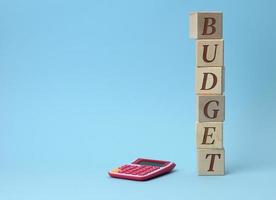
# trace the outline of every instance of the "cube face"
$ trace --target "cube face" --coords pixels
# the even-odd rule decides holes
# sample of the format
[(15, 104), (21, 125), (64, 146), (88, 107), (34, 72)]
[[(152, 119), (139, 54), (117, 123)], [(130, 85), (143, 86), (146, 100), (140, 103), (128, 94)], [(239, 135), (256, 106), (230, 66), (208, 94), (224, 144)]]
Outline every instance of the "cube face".
[(224, 40), (222, 39), (216, 39), (214, 40), (197, 40), (196, 43), (196, 66), (201, 67), (220, 67), (224, 66)]
[(225, 117), (224, 118), (225, 108), (225, 100), (224, 95), (211, 95), (207, 96), (197, 96), (197, 121), (200, 122), (223, 122)]
[(222, 67), (207, 67), (201, 68), (197, 67), (196, 70), (196, 78), (195, 87), (196, 93), (197, 95), (216, 94), (223, 94), (224, 90), (224, 68)]
[(223, 123), (221, 122), (205, 122), (201, 123), (196, 123), (196, 136), (197, 146), (198, 150), (200, 148), (220, 149), (223, 148)]
[(190, 37), (194, 39), (218, 39), (222, 38), (223, 33), (222, 32), (222, 13), (220, 12), (195, 12), (197, 13), (192, 13), (191, 12), (189, 22), (190, 20)]
[(225, 163), (224, 150), (223, 148), (221, 149), (199, 149), (197, 150), (198, 168), (198, 175), (224, 175), (225, 173)]

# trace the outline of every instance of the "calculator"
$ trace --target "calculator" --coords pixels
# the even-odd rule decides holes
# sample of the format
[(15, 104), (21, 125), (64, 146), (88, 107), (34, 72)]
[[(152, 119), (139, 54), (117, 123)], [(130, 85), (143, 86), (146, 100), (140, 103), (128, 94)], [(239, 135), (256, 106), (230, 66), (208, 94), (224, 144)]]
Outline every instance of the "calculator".
[(175, 163), (169, 161), (155, 160), (150, 159), (138, 158), (130, 164), (127, 164), (120, 167), (118, 167), (109, 171), (108, 173), (111, 177), (125, 179), (140, 181), (148, 180), (153, 178), (170, 172), (176, 165)]

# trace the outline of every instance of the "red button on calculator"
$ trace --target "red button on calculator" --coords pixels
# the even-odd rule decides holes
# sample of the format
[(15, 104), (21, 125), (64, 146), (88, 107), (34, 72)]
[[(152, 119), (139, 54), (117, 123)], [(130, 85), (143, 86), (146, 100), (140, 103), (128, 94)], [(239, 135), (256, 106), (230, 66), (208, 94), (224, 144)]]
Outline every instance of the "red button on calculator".
[(122, 166), (109, 171), (109, 174), (111, 177), (118, 178), (126, 179), (135, 180), (141, 181), (146, 180), (165, 174), (169, 172), (176, 166), (175, 163), (167, 161), (156, 160), (139, 158), (130, 164), (124, 165)]

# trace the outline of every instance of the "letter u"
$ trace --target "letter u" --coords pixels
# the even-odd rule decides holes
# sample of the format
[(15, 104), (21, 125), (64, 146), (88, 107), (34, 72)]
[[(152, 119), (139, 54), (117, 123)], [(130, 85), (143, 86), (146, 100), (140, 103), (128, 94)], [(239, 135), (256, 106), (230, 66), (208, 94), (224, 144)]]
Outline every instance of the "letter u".
[(217, 51), (218, 44), (213, 45), (215, 46), (214, 54), (212, 59), (208, 59), (207, 57), (208, 51), (209, 48), (207, 48), (211, 45), (203, 45), (203, 60), (208, 63), (213, 62), (215, 60)]

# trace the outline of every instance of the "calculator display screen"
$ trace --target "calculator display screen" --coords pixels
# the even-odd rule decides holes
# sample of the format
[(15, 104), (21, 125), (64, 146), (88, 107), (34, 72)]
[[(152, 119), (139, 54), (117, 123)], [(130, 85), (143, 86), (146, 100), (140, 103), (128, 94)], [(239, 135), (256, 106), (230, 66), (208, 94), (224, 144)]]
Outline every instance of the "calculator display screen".
[(137, 164), (143, 165), (147, 165), (161, 167), (165, 164), (164, 163), (154, 162), (146, 161), (142, 161)]

